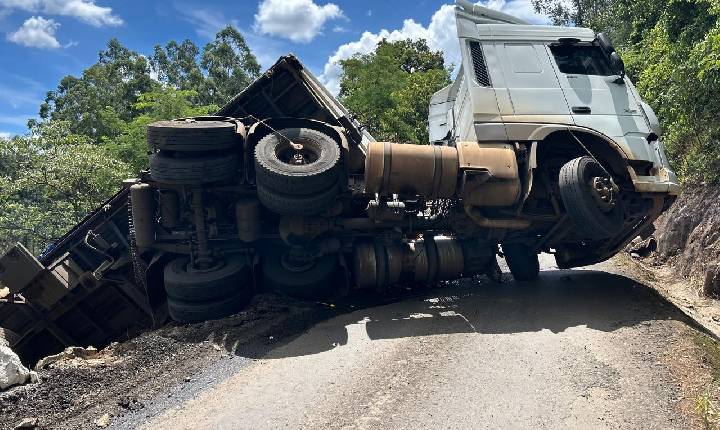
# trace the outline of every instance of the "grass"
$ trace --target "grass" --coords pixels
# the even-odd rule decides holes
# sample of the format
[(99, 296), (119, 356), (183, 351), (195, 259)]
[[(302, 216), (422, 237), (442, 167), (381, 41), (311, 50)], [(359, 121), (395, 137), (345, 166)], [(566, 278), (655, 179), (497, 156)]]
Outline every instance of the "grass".
[(712, 393), (717, 392), (720, 385), (720, 343), (706, 335), (701, 333), (695, 332), (693, 335), (693, 341), (700, 351), (702, 360), (709, 368), (713, 381), (704, 394), (698, 396), (695, 402), (695, 410), (700, 416), (706, 429), (720, 429), (720, 412), (718, 411), (717, 398)]

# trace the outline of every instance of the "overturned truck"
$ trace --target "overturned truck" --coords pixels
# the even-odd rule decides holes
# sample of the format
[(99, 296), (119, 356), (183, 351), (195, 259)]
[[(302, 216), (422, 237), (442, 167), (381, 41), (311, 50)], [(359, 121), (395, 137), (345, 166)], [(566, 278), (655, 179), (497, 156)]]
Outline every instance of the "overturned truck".
[[(637, 235), (649, 232), (655, 219), (672, 203), (680, 188), (664, 154), (659, 123), (625, 74), (622, 61), (607, 37), (587, 29), (533, 26), (507, 15), (458, 0), (456, 14), (462, 66), (454, 82), (434, 95), (429, 106), (430, 145), (377, 142), (294, 56), (286, 56), (213, 116), (164, 121), (148, 126), (150, 167), (37, 260), (18, 245), (0, 259), (0, 281), (14, 294), (0, 310), (0, 326), (19, 332), (17, 343), (30, 349), (44, 336), (57, 344), (84, 343), (92, 333), (100, 343), (170, 317), (179, 322), (194, 322), (231, 314), (242, 308), (256, 291), (275, 291), (299, 297), (346, 295), (358, 289), (385, 293), (398, 284), (426, 284), (493, 271), (498, 253), (504, 256), (515, 279), (529, 282), (539, 275), (538, 253), (553, 252), (561, 269), (607, 260)], [(24, 321), (9, 304), (30, 306)]]

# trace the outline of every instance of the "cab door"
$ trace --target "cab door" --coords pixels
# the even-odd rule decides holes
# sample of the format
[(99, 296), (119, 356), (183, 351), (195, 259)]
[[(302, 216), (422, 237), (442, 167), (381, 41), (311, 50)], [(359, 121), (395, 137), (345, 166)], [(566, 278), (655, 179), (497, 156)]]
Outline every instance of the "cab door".
[(496, 90), (500, 91), (499, 100), (504, 89), (510, 102), (510, 104), (500, 103), (504, 121), (509, 122), (514, 121), (527, 122), (572, 123), (571, 113), (562, 89), (559, 84), (553, 66), (545, 52), (545, 46), (541, 43), (530, 43), (514, 42), (512, 43), (499, 43), (495, 45), (498, 51), (499, 65), (502, 69), (502, 79), (495, 79), (494, 84)]

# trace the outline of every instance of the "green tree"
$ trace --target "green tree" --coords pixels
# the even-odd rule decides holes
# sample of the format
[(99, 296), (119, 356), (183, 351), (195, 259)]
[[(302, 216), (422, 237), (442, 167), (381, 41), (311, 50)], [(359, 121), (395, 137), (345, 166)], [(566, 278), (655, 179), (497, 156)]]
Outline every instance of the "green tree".
[(40, 108), (40, 116), (42, 120), (66, 121), (72, 133), (83, 135), (96, 140), (101, 136), (109, 136), (118, 131), (103, 122), (102, 112), (110, 107), (120, 120), (129, 121), (139, 113), (133, 108), (140, 94), (153, 91), (159, 84), (151, 78), (149, 64), (145, 57), (124, 47), (117, 39), (112, 39), (108, 44), (107, 49), (100, 52), (98, 62), (84, 71), (81, 77), (67, 76), (62, 79), (56, 90), (48, 92), (45, 101)]
[(207, 74), (205, 84), (199, 91), (201, 104), (210, 104), (223, 105), (245, 88), (260, 75), (260, 66), (240, 32), (232, 26), (228, 26), (218, 32), (215, 39), (204, 47), (200, 64)]
[(35, 126), (29, 135), (16, 137), (12, 139), (0, 139), (0, 159), (13, 161), (0, 165), (0, 248), (19, 240), (37, 254), (83, 218), (86, 214), (119, 189), (121, 182), (129, 173), (129, 166), (108, 155), (103, 147), (92, 144), (88, 138), (72, 133), (70, 124), (62, 121), (52, 121)]
[(594, 27), (594, 25), (603, 20), (610, 13), (613, 6), (613, 0), (572, 0), (568, 1), (558, 0), (532, 0), (532, 4), (537, 12), (548, 15), (555, 25), (574, 25), (580, 27)]
[(428, 142), (428, 117), (429, 101), (432, 94), (450, 83), (449, 71), (445, 67), (441, 51), (431, 51), (424, 40), (405, 40), (394, 42), (382, 40), (373, 53), (355, 56), (340, 63), (343, 71), (340, 83), (340, 98), (350, 111), (379, 139), (419, 144)]
[(170, 41), (163, 47), (159, 45), (155, 46), (153, 55), (149, 58), (153, 69), (157, 73), (159, 81), (176, 89), (183, 90), (197, 91), (201, 89), (205, 82), (205, 78), (198, 61), (200, 50), (191, 40), (187, 39), (179, 44), (175, 41)]

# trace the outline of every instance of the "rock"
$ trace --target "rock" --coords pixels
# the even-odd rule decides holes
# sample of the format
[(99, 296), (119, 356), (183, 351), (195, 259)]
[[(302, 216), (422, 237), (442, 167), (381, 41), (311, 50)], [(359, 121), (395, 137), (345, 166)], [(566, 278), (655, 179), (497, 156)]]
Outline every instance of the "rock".
[(4, 345), (6, 346), (13, 347), (20, 339), (18, 334), (8, 329), (0, 327), (0, 345)]
[(110, 424), (110, 414), (106, 413), (96, 420), (95, 420), (94, 424), (98, 427), (101, 428), (105, 428), (109, 426)]
[(646, 257), (657, 250), (657, 242), (654, 237), (650, 236), (643, 240), (639, 235), (627, 246), (625, 250), (635, 258)]
[(98, 353), (97, 349), (91, 346), (86, 348), (78, 347), (69, 347), (59, 354), (49, 356), (39, 360), (34, 369), (44, 369), (58, 362), (66, 360), (71, 360), (77, 358), (85, 360), (95, 357)]
[(18, 424), (14, 427), (15, 430), (22, 429), (34, 429), (38, 427), (38, 419), (33, 417), (31, 418), (26, 418), (24, 419)]
[(711, 297), (716, 297), (720, 296), (720, 264), (715, 264), (711, 265), (706, 269), (704, 282), (703, 285), (703, 295)]
[(29, 369), (24, 367), (18, 356), (8, 347), (0, 344), (0, 390), (4, 390), (12, 386), (24, 384), (28, 382), (31, 378)]
[[(657, 230), (655, 236), (658, 242), (658, 249), (655, 255), (656, 264), (669, 264), (678, 277), (688, 278), (699, 286), (710, 291), (714, 288), (712, 279), (715, 275), (706, 273), (708, 267), (720, 263), (720, 187), (716, 185), (685, 185), (682, 194), (671, 208), (656, 221)], [(717, 294), (720, 298), (720, 290)]]

